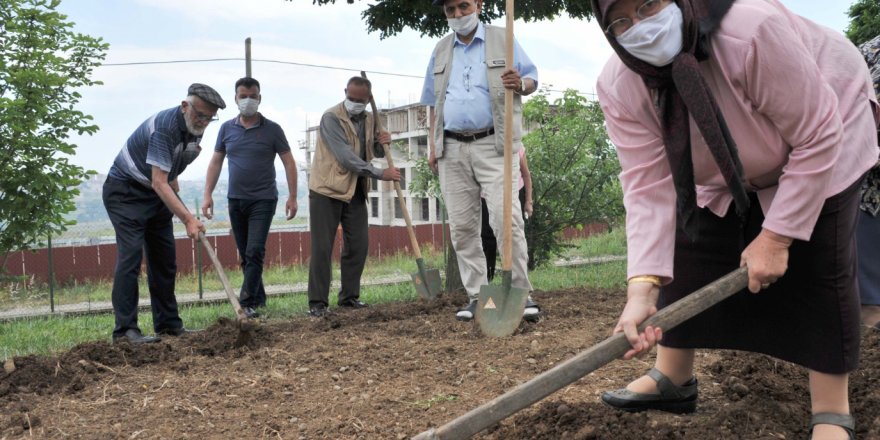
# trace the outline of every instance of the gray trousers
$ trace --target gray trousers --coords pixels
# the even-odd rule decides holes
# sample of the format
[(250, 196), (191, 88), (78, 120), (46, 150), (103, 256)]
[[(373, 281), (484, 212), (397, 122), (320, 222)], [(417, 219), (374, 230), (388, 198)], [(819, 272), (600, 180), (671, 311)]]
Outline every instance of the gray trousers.
[(341, 254), (341, 288), (338, 294), (338, 302), (345, 302), (358, 299), (360, 294), (360, 282), (368, 252), (368, 214), (365, 198), (359, 187), (350, 203), (327, 197), (310, 191), (309, 196), (309, 219), (311, 235), (311, 255), (309, 267), (308, 295), (310, 308), (319, 305), (329, 306), (329, 288), (332, 277), (331, 270), (331, 260), (337, 229), (341, 223), (343, 235), (343, 246)]
[[(495, 151), (495, 135), (491, 135), (472, 142), (465, 143), (449, 138), (445, 139), (443, 156), (438, 160), (441, 189), (448, 212), (452, 243), (456, 252), (462, 281), (471, 300), (477, 299), (481, 286), (487, 284), (486, 263), (481, 240), (481, 191), (485, 197), (489, 216), (489, 223), (498, 241), (499, 249), (503, 249), (503, 237), (502, 233), (504, 157)], [(528, 254), (520, 203), (514, 183), (512, 190), (513, 205), (512, 210), (512, 286), (532, 290), (527, 271)], [(514, 154), (512, 158), (512, 175), (516, 178), (520, 175), (518, 155)]]

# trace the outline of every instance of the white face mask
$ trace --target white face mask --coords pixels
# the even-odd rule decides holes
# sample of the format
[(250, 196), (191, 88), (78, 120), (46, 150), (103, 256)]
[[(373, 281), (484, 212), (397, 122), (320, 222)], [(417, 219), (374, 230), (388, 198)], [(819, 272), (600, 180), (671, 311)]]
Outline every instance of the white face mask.
[(681, 52), (683, 41), (683, 18), (681, 9), (673, 2), (655, 15), (639, 22), (617, 37), (617, 42), (633, 56), (655, 66), (660, 67), (668, 65)]
[(476, 29), (479, 23), (478, 12), (477, 11), (465, 16), (457, 18), (447, 18), (448, 24), (451, 30), (460, 35), (468, 35)]
[(349, 114), (354, 115), (358, 115), (364, 112), (366, 107), (366, 103), (357, 103), (345, 98), (344, 105)]
[(237, 104), (239, 109), (242, 116), (249, 117), (256, 115), (258, 108), (259, 104), (259, 100), (252, 98), (244, 98), (239, 100), (238, 100)]

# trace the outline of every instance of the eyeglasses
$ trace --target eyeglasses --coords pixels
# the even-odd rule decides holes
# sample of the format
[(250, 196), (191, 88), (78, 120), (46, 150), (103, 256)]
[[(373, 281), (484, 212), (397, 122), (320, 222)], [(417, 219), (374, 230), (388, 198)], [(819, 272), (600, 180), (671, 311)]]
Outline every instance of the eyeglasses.
[[(653, 16), (660, 12), (663, 8), (671, 2), (670, 0), (647, 0), (643, 3), (642, 3), (636, 11), (636, 16), (640, 21)], [(618, 37), (630, 29), (634, 24), (632, 19), (628, 17), (623, 17), (615, 20), (608, 25), (605, 30), (605, 33), (613, 36)]]
[(198, 109), (196, 109), (194, 105), (190, 103), (189, 106), (191, 108), (195, 115), (194, 115), (197, 120), (204, 123), (208, 123), (219, 120), (219, 116), (201, 113)]

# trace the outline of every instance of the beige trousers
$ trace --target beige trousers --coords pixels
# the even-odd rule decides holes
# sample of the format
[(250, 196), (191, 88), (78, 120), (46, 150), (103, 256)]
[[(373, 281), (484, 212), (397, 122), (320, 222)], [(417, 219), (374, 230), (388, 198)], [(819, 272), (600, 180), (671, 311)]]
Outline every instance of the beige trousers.
[[(453, 247), (456, 251), (461, 278), (471, 300), (476, 300), (481, 287), (487, 284), (485, 259), (480, 236), (482, 222), (481, 217), (481, 191), (486, 199), (489, 215), (490, 224), (498, 240), (499, 256), (503, 248), (502, 233), (504, 157), (495, 151), (495, 136), (491, 135), (467, 144), (446, 137), (443, 155), (438, 161), (440, 184), (448, 213)], [(512, 211), (513, 220), (512, 233), (512, 286), (532, 290), (527, 271), (528, 256), (518, 192), (512, 184)], [(514, 180), (520, 175), (518, 155), (514, 154), (512, 160)]]

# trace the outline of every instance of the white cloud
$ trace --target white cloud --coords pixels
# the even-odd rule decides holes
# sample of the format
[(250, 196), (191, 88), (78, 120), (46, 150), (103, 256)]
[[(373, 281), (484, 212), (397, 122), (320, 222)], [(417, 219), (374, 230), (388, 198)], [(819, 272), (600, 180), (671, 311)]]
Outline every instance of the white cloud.
[[(78, 0), (61, 4), (66, 14), (77, 24), (76, 31), (101, 36), (112, 45), (106, 63), (219, 58), (244, 58), (244, 38), (252, 37), (252, 55), (255, 60), (271, 60), (350, 68), (339, 70), (254, 61), (254, 76), (263, 83), (264, 101), (261, 111), (283, 126), (294, 151), (306, 128), (317, 123), (323, 110), (341, 100), (346, 79), (362, 70), (413, 75), (417, 78), (371, 74), (378, 105), (400, 105), (419, 100), (426, 64), (437, 39), (423, 38), (414, 30), (380, 41), (378, 34), (367, 34), (360, 14), (367, 2), (347, 3), (341, 0), (334, 5), (316, 7), (308, 0), (138, 0), (124, 4), (107, 0)], [(179, 104), (190, 82), (204, 82), (218, 89), (230, 107), (220, 113), (221, 121), (235, 116), (231, 85), (245, 72), (242, 60), (222, 62), (100, 67), (94, 75), (106, 85), (84, 90), (80, 109), (94, 117), (101, 130), (93, 137), (73, 138), (81, 146), (73, 160), (88, 168), (106, 173), (121, 146), (138, 124), (155, 112)], [(601, 68), (612, 52), (597, 23), (560, 18), (552, 21), (515, 24), (517, 39), (538, 67), (542, 84), (552, 84), (554, 89), (574, 88), (591, 93)], [(832, 27), (839, 28), (841, 6), (815, 0), (784, 1), (821, 21), (823, 12)], [(189, 179), (203, 178), (220, 124), (211, 124), (203, 140), (204, 152), (182, 177)]]

